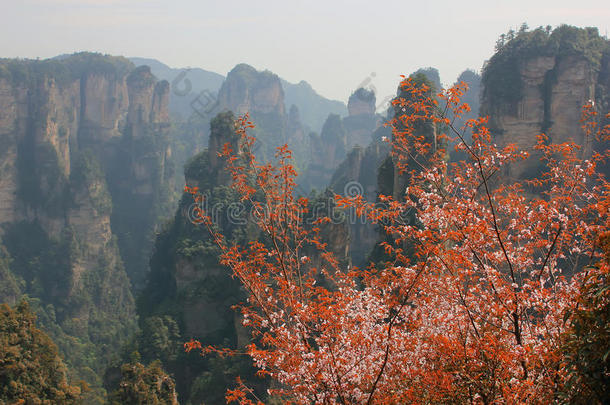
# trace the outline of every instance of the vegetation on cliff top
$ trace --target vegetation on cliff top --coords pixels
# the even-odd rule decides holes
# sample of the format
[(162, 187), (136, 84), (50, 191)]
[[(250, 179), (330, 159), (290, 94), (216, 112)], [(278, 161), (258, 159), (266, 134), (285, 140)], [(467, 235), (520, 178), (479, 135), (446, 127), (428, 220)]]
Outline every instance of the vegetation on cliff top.
[(550, 25), (545, 28), (539, 27), (530, 31), (525, 23), (518, 32), (511, 30), (506, 34), (502, 34), (496, 44), (496, 52), (484, 66), (482, 75), (483, 93), (483, 100), (492, 108), (496, 108), (504, 104), (514, 104), (521, 100), (524, 83), (521, 78), (520, 70), (525, 62), (536, 57), (548, 56), (560, 59), (572, 56), (586, 59), (594, 70), (599, 70), (603, 55), (610, 53), (610, 41), (600, 36), (597, 28), (590, 27), (584, 28), (579, 28), (563, 24), (552, 31)]
[(0, 59), (0, 77), (20, 85), (26, 85), (35, 81), (40, 78), (45, 77), (53, 78), (58, 83), (65, 85), (73, 81), (78, 80), (86, 74), (103, 74), (117, 79), (123, 77), (134, 69), (134, 65), (126, 58), (118, 56), (103, 55), (99, 53), (85, 52), (42, 60), (22, 59)]
[(116, 391), (110, 395), (110, 403), (113, 405), (128, 404), (139, 405), (178, 405), (175, 383), (171, 377), (163, 370), (159, 361), (153, 362), (146, 366), (136, 361), (124, 364), (121, 368), (121, 374), (122, 378)]
[(244, 84), (246, 88), (254, 85), (258, 85), (262, 86), (274, 81), (280, 82), (278, 76), (269, 70), (259, 71), (253, 67), (244, 63), (242, 63), (235, 66), (229, 73), (227, 77), (232, 76), (239, 79)]

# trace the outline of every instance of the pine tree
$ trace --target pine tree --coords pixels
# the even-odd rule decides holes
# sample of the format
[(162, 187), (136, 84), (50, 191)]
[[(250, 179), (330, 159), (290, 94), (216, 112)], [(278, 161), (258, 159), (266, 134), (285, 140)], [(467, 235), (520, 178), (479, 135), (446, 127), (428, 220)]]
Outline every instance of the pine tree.
[(27, 302), (23, 300), (13, 309), (6, 304), (0, 305), (0, 402), (14, 404), (65, 404), (78, 403), (81, 393), (81, 387), (69, 385), (66, 375), (66, 368), (58, 353), (57, 347), (47, 335), (35, 326), (36, 318), (31, 311)]

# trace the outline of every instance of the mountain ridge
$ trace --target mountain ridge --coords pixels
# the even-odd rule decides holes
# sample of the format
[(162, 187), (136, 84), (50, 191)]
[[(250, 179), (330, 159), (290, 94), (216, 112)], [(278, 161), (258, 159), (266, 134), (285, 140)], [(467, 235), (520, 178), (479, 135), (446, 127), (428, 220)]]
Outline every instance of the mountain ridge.
[[(166, 80), (171, 84), (170, 103), (170, 113), (178, 114), (184, 119), (188, 119), (193, 110), (192, 105), (201, 94), (206, 91), (216, 96), (227, 76), (197, 67), (174, 68), (154, 58), (128, 57), (129, 60), (137, 66), (148, 65), (155, 76), (161, 80)], [(299, 109), (302, 122), (314, 131), (320, 132), (324, 122), (329, 114), (347, 115), (347, 106), (344, 102), (327, 98), (321, 95), (306, 81), (302, 80), (297, 83), (292, 83), (280, 77), (280, 81), (285, 94), (285, 110), (289, 111), (291, 106), (295, 105)], [(246, 65), (259, 70), (246, 63), (239, 63), (234, 66)]]

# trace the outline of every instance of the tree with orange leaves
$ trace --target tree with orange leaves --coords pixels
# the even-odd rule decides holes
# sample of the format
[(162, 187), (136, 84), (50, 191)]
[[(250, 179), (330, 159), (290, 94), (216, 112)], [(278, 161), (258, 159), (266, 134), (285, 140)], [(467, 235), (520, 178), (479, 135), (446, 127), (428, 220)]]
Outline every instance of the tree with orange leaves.
[[(473, 139), (468, 144), (446, 116), (458, 117), (469, 108), (459, 100), (466, 88), (461, 83), (433, 98), (426, 86), (406, 78), (401, 84), (403, 96), (393, 101), (397, 114), (393, 121), (392, 162), (407, 186), (397, 196), (378, 196), (385, 206), (369, 204), (360, 197), (336, 197), (337, 205), (381, 224), (392, 242), (382, 242), (387, 259), (363, 269), (345, 267), (329, 252), (320, 232), (332, 220), (319, 217), (311, 227), (302, 221), (309, 211), (308, 200), (295, 196), (296, 173), (291, 164), (291, 154), (286, 146), (278, 148), (275, 164), (258, 162), (251, 152), (255, 140), (246, 133), (253, 125), (246, 116), (236, 122), (243, 146), (235, 152), (227, 145), (223, 152), (233, 179), (233, 186), (254, 208), (254, 222), (265, 236), (247, 246), (230, 245), (216, 230), (205, 211), (197, 211), (198, 221), (207, 226), (223, 252), (221, 260), (241, 282), (249, 295), (248, 302), (240, 307), (244, 324), (252, 333), (252, 343), (246, 349), (261, 374), (274, 380), (269, 394), (291, 403), (382, 403), (548, 403), (560, 398), (570, 371), (563, 354), (564, 337), (573, 325), (571, 316), (587, 281), (605, 266), (591, 267), (602, 258), (597, 240), (608, 230), (609, 184), (595, 169), (609, 151), (584, 157), (580, 146), (568, 143), (555, 145), (542, 133), (535, 148), (545, 168), (540, 177), (506, 185), (498, 181), (504, 169), (531, 157), (513, 145), (496, 146), (483, 118), (466, 122)], [(449, 165), (441, 141), (422, 135), (421, 127), (432, 124), (447, 128), (469, 159)], [(596, 111), (588, 104), (583, 111), (583, 129), (588, 137), (608, 142), (608, 128), (599, 126)], [(227, 401), (261, 403), (242, 382), (237, 389), (227, 392)], [(207, 353), (230, 352), (191, 341), (184, 346)], [(198, 201), (202, 198), (196, 190), (189, 190)], [(411, 212), (411, 221), (405, 220), (404, 212)]]

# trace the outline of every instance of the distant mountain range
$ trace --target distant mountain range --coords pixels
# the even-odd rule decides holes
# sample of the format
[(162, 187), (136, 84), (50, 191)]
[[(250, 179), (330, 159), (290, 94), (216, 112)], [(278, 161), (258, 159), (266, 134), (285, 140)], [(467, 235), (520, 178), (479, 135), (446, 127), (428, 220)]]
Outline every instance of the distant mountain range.
[(305, 81), (294, 84), (281, 79), (285, 95), (285, 103), (288, 111), (291, 105), (296, 105), (299, 110), (302, 122), (316, 132), (320, 133), (323, 125), (329, 114), (337, 114), (341, 116), (346, 116), (348, 112), (346, 104), (340, 101), (327, 99), (320, 95)]
[[(184, 119), (188, 119), (193, 110), (192, 104), (197, 103), (198, 97), (207, 98), (216, 96), (226, 76), (199, 68), (173, 68), (155, 59), (135, 57), (131, 57), (130, 59), (136, 66), (148, 65), (155, 76), (159, 79), (168, 81), (171, 87), (169, 108), (171, 113)], [(347, 108), (344, 102), (331, 100), (321, 96), (305, 81), (294, 84), (282, 79), (281, 81), (285, 95), (286, 112), (293, 104), (298, 107), (302, 122), (313, 131), (320, 132), (323, 124), (329, 114), (347, 115)]]
[(173, 68), (155, 59), (145, 58), (134, 57), (129, 58), (136, 66), (147, 65), (150, 67), (152, 74), (161, 80), (167, 80), (171, 86), (169, 107), (171, 115), (177, 115), (184, 119), (188, 119), (193, 110), (191, 105), (204, 91), (209, 92), (215, 97), (225, 78), (225, 76), (198, 68)]

